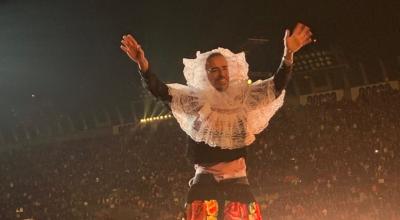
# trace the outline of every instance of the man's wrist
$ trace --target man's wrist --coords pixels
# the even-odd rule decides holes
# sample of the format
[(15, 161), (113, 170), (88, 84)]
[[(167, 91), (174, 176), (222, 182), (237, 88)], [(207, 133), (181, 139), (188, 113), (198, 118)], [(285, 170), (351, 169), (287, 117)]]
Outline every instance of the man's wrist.
[(286, 47), (284, 49), (284, 56), (292, 56), (294, 53), (294, 51)]
[(286, 48), (285, 47), (284, 53), (282, 59), (285, 63), (289, 65), (293, 64), (293, 62), (294, 52), (293, 52), (290, 50)]
[(286, 63), (284, 64), (291, 65), (293, 64), (293, 54), (284, 54), (282, 58), (282, 60)]
[(138, 63), (139, 69), (142, 73), (146, 73), (148, 71), (149, 67), (149, 65), (147, 61), (143, 61), (143, 62)]

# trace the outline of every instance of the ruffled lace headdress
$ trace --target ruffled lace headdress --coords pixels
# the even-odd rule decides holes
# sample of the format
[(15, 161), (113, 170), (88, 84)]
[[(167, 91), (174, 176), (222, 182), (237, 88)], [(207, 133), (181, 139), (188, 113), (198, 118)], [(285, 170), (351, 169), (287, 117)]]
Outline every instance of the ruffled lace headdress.
[[(195, 59), (183, 59), (184, 67), (184, 75), (187, 81), (187, 85), (177, 84), (166, 84), (169, 88), (169, 92), (172, 97), (171, 106), (172, 113), (177, 120), (180, 126), (194, 141), (198, 142), (202, 141), (213, 147), (219, 147), (223, 149), (232, 149), (246, 146), (255, 141), (255, 134), (259, 133), (266, 128), (270, 119), (283, 104), (285, 91), (276, 97), (272, 78), (264, 80), (259, 80), (251, 84), (247, 84), (248, 78), (248, 63), (246, 62), (244, 52), (236, 54), (227, 49), (219, 48), (208, 52), (203, 53), (197, 52)], [(214, 53), (219, 53), (223, 55), (228, 62), (229, 80), (229, 85), (227, 89), (221, 92), (216, 90), (211, 84), (208, 79), (206, 69), (206, 61), (209, 55)]]

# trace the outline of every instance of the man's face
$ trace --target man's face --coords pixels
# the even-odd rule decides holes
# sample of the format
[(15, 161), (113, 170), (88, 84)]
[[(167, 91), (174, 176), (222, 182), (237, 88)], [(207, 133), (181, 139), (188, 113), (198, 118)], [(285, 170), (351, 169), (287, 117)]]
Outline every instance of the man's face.
[(228, 65), (226, 60), (224, 56), (220, 55), (216, 55), (208, 59), (206, 65), (206, 69), (208, 78), (211, 84), (215, 89), (219, 91), (223, 91), (227, 89), (229, 85), (229, 76)]

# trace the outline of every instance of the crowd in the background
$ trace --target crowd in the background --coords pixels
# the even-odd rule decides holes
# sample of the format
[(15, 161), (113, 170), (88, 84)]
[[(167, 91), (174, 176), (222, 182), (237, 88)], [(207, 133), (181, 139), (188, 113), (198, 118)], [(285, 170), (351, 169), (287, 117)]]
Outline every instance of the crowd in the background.
[(336, 92), (330, 92), (328, 93), (320, 94), (312, 96), (308, 96), (307, 99), (307, 104), (312, 105), (319, 105), (331, 102), (336, 102), (337, 100), (337, 96)]
[[(381, 86), (361, 91), (356, 101), (327, 102), (322, 104), (293, 107), (284, 106), (273, 119), (266, 131), (257, 136), (256, 142), (249, 148), (248, 162), (248, 173), (253, 191), (261, 205), (263, 214), (266, 219), (366, 219), (400, 219), (400, 145), (400, 92), (389, 87)], [(186, 193), (188, 189), (188, 180), (193, 176), (193, 166), (185, 159), (186, 137), (174, 120), (167, 120), (136, 128), (135, 132), (122, 135), (100, 137), (23, 147), (5, 151), (0, 154), (0, 219), (159, 219), (181, 219)]]

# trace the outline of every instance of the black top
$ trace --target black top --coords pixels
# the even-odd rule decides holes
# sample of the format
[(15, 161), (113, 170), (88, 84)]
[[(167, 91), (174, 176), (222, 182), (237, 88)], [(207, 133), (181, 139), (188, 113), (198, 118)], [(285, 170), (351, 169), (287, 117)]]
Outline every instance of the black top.
[[(211, 147), (203, 142), (195, 142), (189, 136), (188, 141), (189, 141), (188, 145), (187, 154), (188, 158), (192, 163), (197, 164), (206, 164), (211, 163), (226, 162), (234, 160), (243, 157), (247, 156), (247, 146), (242, 148), (234, 149), (222, 149), (218, 147)], [(144, 87), (148, 89), (156, 98), (168, 103), (171, 102), (172, 98), (168, 92), (168, 87), (161, 81), (157, 77), (149, 67), (148, 71), (143, 73), (139, 71), (141, 76)], [(274, 74), (273, 79), (275, 86), (275, 95), (279, 96), (286, 87), (289, 82), (292, 75), (292, 69), (293, 65), (289, 65), (282, 61), (276, 73)]]

